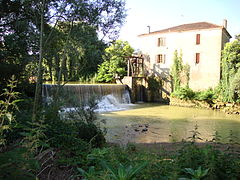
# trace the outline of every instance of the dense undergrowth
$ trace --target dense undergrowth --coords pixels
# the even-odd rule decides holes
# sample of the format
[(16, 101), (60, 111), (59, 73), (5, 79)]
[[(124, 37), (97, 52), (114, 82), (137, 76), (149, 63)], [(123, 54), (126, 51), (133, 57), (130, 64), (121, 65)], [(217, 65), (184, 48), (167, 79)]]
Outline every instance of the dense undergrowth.
[(216, 90), (210, 89), (204, 91), (200, 91), (196, 92), (191, 89), (188, 87), (181, 87), (179, 88), (170, 95), (173, 97), (174, 97), (185, 100), (196, 100), (205, 101), (209, 101), (209, 102), (214, 100), (218, 98), (218, 96)]
[(19, 101), (17, 97), (18, 93), (14, 92), (16, 82), (12, 79), (2, 98), (0, 111), (1, 129), (0, 166), (0, 179), (18, 180), (37, 179), (74, 179), (97, 180), (150, 180), (173, 179), (240, 179), (240, 158), (238, 152), (232, 147), (238, 147), (231, 137), (229, 146), (225, 151), (218, 148), (219, 137), (215, 136), (213, 144), (202, 146), (198, 146), (196, 142), (199, 137), (199, 134), (196, 129), (192, 131), (193, 136), (189, 138), (189, 142), (182, 142), (180, 147), (173, 152), (164, 151), (160, 149), (156, 152), (149, 150), (144, 150), (134, 145), (129, 145), (126, 147), (115, 146), (106, 144), (104, 136), (104, 132), (97, 123), (94, 111), (96, 104), (93, 98), (87, 105), (78, 105), (75, 109), (64, 114), (59, 113), (59, 109), (63, 109), (63, 101), (56, 98), (53, 103), (44, 105), (39, 112), (36, 122), (31, 119), (31, 106), (32, 102), (25, 100)]

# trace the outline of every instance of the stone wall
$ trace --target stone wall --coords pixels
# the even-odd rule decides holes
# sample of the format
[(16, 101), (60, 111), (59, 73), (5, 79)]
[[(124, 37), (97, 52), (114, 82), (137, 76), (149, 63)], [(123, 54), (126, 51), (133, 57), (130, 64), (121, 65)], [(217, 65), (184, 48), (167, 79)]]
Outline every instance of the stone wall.
[(138, 102), (157, 102), (168, 103), (169, 101), (170, 94), (172, 91), (172, 87), (171, 80), (168, 78), (163, 78), (151, 76), (149, 77), (133, 77), (127, 76), (117, 83), (127, 84), (131, 92), (131, 98), (133, 103)]
[[(146, 78), (144, 77), (137, 77), (125, 76), (121, 81), (122, 84), (125, 84), (129, 86), (131, 96), (131, 100), (133, 103), (138, 102), (146, 102), (147, 100), (147, 95), (146, 91), (147, 87)], [(117, 83), (119, 83), (118, 81)]]
[(192, 100), (183, 100), (176, 98), (171, 97), (170, 99), (170, 103), (168, 104), (175, 106), (191, 107), (196, 107), (207, 108), (211, 108), (211, 104), (208, 103), (204, 101)]

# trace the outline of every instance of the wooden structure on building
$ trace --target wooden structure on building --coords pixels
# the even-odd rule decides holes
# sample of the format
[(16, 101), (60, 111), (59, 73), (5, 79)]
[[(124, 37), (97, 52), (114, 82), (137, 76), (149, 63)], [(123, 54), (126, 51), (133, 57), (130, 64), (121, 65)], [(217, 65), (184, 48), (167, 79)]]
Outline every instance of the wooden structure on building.
[(142, 55), (138, 56), (129, 56), (128, 59), (128, 71), (127, 76), (138, 77), (143, 77), (144, 75), (144, 59)]

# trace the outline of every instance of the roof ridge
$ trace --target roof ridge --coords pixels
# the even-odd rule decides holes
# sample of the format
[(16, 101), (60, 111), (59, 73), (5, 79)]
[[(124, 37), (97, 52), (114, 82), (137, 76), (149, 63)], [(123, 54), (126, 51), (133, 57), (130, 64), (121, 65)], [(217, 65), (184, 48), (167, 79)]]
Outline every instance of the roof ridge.
[(207, 29), (218, 28), (222, 28), (224, 27), (216, 24), (215, 24), (204, 21), (200, 22), (198, 22), (182, 24), (180, 25), (174, 26), (164, 29), (156, 31), (150, 32), (151, 33), (143, 34), (139, 35), (139, 36), (151, 34), (162, 33), (176, 32), (187, 31), (201, 29)]

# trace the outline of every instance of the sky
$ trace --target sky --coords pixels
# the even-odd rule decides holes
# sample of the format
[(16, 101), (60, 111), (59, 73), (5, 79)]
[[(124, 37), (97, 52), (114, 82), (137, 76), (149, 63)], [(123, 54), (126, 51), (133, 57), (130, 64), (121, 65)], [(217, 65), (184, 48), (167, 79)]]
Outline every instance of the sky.
[(155, 31), (179, 25), (183, 24), (206, 21), (207, 22), (219, 25), (223, 25), (223, 19), (227, 19), (227, 29), (228, 31), (234, 39), (235, 35), (240, 34), (240, 0), (126, 0), (126, 6), (128, 17), (127, 15), (126, 21), (121, 30), (119, 39), (129, 42), (131, 46), (137, 49), (139, 46), (137, 35), (149, 32), (147, 26), (150, 26), (151, 31)]

